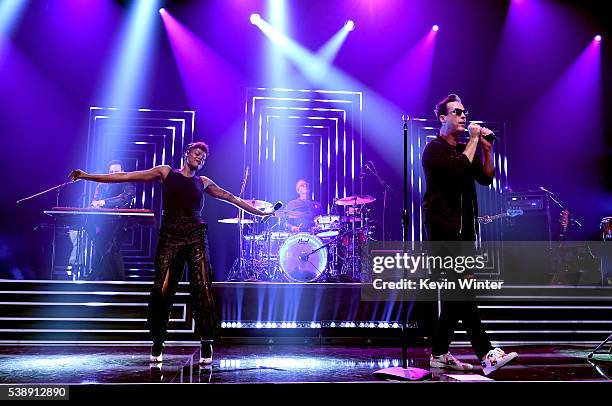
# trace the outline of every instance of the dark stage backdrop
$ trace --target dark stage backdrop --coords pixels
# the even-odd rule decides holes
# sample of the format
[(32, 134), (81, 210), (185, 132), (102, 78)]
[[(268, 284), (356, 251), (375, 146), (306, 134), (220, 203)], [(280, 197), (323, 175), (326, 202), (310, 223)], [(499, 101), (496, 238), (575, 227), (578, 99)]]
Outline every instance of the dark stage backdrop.
[[(43, 210), (56, 205), (72, 205), (82, 199), (83, 188), (78, 184), (67, 187), (59, 196), (50, 193), (16, 207), (16, 200), (65, 181), (71, 169), (86, 166), (90, 106), (195, 112), (193, 139), (209, 142), (211, 154), (202, 173), (234, 193), (239, 191), (245, 163), (244, 147), (247, 89), (275, 88), (361, 92), (361, 131), (363, 162), (371, 160), (394, 191), (388, 194), (386, 231), (389, 239), (401, 239), (402, 181), (402, 113), (432, 119), (434, 103), (452, 92), (460, 94), (473, 119), (504, 124), (509, 187), (514, 191), (542, 186), (555, 192), (584, 224), (580, 237), (597, 239), (600, 218), (612, 215), (611, 127), (606, 112), (611, 111), (610, 32), (603, 20), (605, 13), (597, 1), (583, 1), (578, 5), (557, 1), (424, 1), (302, 0), (286, 2), (284, 16), (287, 35), (298, 47), (285, 46), (285, 58), (261, 30), (248, 22), (250, 14), (258, 11), (266, 21), (272, 18), (265, 0), (239, 0), (161, 2), (176, 23), (165, 25), (157, 12), (146, 44), (152, 47), (149, 60), (139, 68), (142, 86), (129, 82), (122, 88), (131, 98), (126, 105), (108, 105), (107, 93), (119, 46), (124, 43), (131, 1), (38, 0), (29, 4), (9, 34), (0, 32), (0, 127), (3, 179), (0, 197), (0, 276), (11, 278), (47, 278), (50, 233)], [(217, 223), (216, 219), (235, 216), (235, 208), (209, 198), (206, 203), (216, 280), (223, 280), (237, 254), (237, 234), (231, 227)], [(313, 55), (351, 18), (357, 24), (337, 53), (330, 71), (311, 72)], [(380, 235), (382, 216), (382, 189), (371, 175), (364, 176), (362, 191), (378, 198), (373, 207)], [(292, 180), (274, 185), (280, 198), (293, 194)], [(316, 178), (318, 173), (307, 160), (299, 165), (311, 165), (303, 176)], [(603, 34), (603, 42), (593, 45), (594, 34)], [(432, 34), (432, 25), (438, 24), (441, 30)], [(309, 145), (296, 144), (300, 150), (308, 150)]]

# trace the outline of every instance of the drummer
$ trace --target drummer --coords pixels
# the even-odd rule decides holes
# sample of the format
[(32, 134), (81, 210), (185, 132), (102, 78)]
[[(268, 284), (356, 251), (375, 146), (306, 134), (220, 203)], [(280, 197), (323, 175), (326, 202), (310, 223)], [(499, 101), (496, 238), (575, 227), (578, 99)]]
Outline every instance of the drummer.
[(321, 203), (316, 201), (312, 200), (311, 192), (309, 183), (303, 179), (299, 179), (295, 185), (295, 189), (298, 195), (298, 198), (288, 202), (286, 210), (294, 214), (287, 219), (286, 229), (287, 231), (296, 232), (308, 232), (314, 225), (314, 219), (321, 214)]

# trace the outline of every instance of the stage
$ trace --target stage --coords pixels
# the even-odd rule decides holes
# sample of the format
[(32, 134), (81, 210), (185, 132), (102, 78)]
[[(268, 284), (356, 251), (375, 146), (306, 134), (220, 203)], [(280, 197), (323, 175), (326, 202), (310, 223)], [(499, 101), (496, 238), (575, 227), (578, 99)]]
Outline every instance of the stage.
[[(27, 386), (64, 388), (64, 399), (158, 401), (169, 394), (173, 402), (253, 401), (320, 402), (329, 394), (341, 395), (345, 405), (364, 404), (362, 393), (376, 397), (376, 403), (421, 402), (414, 389), (424, 394), (426, 403), (500, 401), (513, 394), (531, 401), (532, 394), (574, 393), (594, 402), (601, 399), (575, 386), (609, 384), (612, 372), (612, 122), (605, 113), (612, 111), (610, 25), (598, 0), (419, 1), (415, 0), (191, 0), (0, 0), (0, 109), (2, 164), (7, 171), (0, 196), (0, 400), (28, 396)], [(402, 383), (376, 371), (406, 365), (426, 374)], [(430, 365), (468, 369), (450, 355), (475, 366), (469, 373), (432, 369)], [(204, 364), (210, 339), (214, 349), (212, 366)], [(539, 390), (521, 391), (520, 384), (537, 385)], [(291, 389), (289, 397), (277, 393), (278, 386)], [(555, 388), (539, 391), (542, 382)]]
[[(18, 384), (107, 384), (130, 383), (134, 384), (155, 383), (296, 383), (337, 382), (350, 383), (380, 382), (371, 375), (376, 370), (392, 366), (401, 366), (401, 350), (397, 348), (311, 345), (223, 345), (215, 347), (213, 366), (202, 367), (198, 365), (199, 347), (195, 344), (167, 346), (164, 362), (159, 364), (149, 364), (149, 346), (93, 345), (74, 346), (54, 345), (4, 346), (0, 347), (0, 381)], [(460, 360), (476, 365), (471, 373), (431, 369), (432, 375), (428, 381), (438, 382), (529, 381), (609, 381), (612, 376), (612, 358), (607, 356), (608, 362), (589, 363), (586, 356), (592, 348), (584, 346), (566, 346), (521, 346), (504, 348), (519, 352), (519, 357), (513, 363), (489, 376), (484, 376), (471, 349), (455, 347), (451, 350)], [(409, 366), (429, 369), (429, 349), (421, 347), (409, 348)]]

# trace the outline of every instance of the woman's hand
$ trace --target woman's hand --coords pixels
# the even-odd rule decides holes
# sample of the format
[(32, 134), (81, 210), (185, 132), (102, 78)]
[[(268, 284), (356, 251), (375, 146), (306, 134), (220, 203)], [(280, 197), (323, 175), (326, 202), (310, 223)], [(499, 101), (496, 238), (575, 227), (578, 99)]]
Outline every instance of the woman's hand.
[(84, 178), (88, 175), (86, 172), (79, 169), (76, 169), (72, 171), (69, 176), (70, 180), (74, 182), (80, 179), (86, 179)]

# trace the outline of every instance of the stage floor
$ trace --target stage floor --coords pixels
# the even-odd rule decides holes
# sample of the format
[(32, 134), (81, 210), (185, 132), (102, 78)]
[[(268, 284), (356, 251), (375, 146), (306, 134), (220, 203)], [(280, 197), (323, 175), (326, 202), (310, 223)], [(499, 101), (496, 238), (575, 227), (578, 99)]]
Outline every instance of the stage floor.
[[(305, 382), (362, 382), (376, 381), (371, 373), (382, 368), (401, 365), (401, 350), (393, 348), (380, 348), (324, 346), (262, 346), (250, 345), (216, 346), (213, 367), (201, 367), (196, 364), (199, 356), (199, 349), (194, 346), (167, 346), (164, 360), (161, 365), (148, 364), (149, 348), (141, 346), (6, 346), (0, 347), (0, 383), (35, 384), (169, 383), (256, 383)], [(586, 356), (592, 348), (577, 346), (524, 346), (504, 349), (517, 351), (520, 358), (487, 378), (496, 381), (604, 381), (612, 378), (612, 356), (607, 357), (608, 362), (599, 362), (596, 367), (587, 361)], [(471, 374), (434, 370), (431, 381), (483, 380), (481, 368), (477, 366)], [(409, 348), (410, 365), (428, 369), (428, 348)], [(462, 361), (478, 364), (470, 348), (453, 348), (452, 352)]]

